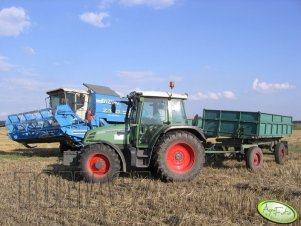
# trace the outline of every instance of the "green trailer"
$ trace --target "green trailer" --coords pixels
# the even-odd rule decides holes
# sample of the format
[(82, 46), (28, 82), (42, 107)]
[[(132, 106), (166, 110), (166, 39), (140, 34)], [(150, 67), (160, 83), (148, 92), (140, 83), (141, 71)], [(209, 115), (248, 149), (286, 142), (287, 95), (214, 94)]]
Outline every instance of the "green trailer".
[(210, 110), (204, 109), (203, 114), (202, 124), (201, 126), (204, 130), (207, 137), (217, 137), (224, 136), (245, 139), (273, 138), (280, 138), (286, 136), (292, 135), (292, 116), (287, 116), (257, 112), (230, 111), (218, 110)]
[[(261, 167), (263, 162), (263, 149), (266, 150), (275, 155), (275, 161), (279, 164), (283, 164), (288, 153), (288, 143), (282, 139), (292, 134), (292, 116), (287, 116), (258, 112), (232, 111), (203, 109), (203, 118), (196, 115), (194, 119), (188, 122), (203, 129), (205, 135), (208, 140), (205, 147), (205, 152), (208, 160), (215, 163), (227, 156), (234, 157), (239, 160), (245, 160), (248, 168), (255, 171)], [(213, 143), (209, 139), (215, 138)]]

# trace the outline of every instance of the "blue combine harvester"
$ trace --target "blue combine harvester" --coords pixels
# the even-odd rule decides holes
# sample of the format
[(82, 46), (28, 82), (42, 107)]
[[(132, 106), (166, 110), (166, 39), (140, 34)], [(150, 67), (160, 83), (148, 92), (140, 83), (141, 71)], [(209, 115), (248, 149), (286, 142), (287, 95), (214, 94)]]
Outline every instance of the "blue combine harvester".
[[(127, 106), (121, 101), (125, 100), (118, 95), (115, 91), (107, 87), (87, 84), (82, 84), (88, 88), (88, 91), (79, 90), (73, 89), (61, 88), (53, 90), (47, 92), (50, 106), (44, 109), (28, 112), (9, 115), (6, 121), (6, 126), (9, 131), (8, 136), (13, 140), (20, 143), (29, 148), (33, 148), (28, 144), (39, 143), (43, 143), (60, 142), (60, 149), (62, 152), (68, 150), (76, 150), (82, 147), (82, 141), (87, 130), (94, 128), (115, 124), (124, 123)], [(111, 105), (114, 103), (116, 107), (115, 113), (111, 113)]]

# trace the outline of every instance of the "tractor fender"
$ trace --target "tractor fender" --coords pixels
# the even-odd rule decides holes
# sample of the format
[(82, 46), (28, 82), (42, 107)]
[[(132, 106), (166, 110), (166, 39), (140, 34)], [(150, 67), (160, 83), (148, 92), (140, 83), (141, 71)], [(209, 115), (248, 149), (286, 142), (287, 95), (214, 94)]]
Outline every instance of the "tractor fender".
[(173, 126), (166, 128), (163, 133), (165, 134), (171, 131), (179, 130), (191, 132), (193, 134), (202, 141), (206, 141), (206, 138), (204, 134), (203, 130), (195, 126)]
[(126, 172), (126, 163), (124, 155), (119, 147), (107, 141), (101, 140), (97, 140), (95, 144), (104, 144), (110, 146), (117, 154), (120, 158), (122, 166), (122, 172)]
[(160, 138), (161, 137), (167, 133), (173, 131), (182, 130), (180, 131), (185, 131), (189, 132), (193, 134), (200, 140), (206, 142), (206, 138), (204, 134), (203, 130), (195, 126), (172, 126), (165, 128), (160, 134), (156, 136), (152, 143), (152, 152), (153, 152), (155, 147), (157, 143)]

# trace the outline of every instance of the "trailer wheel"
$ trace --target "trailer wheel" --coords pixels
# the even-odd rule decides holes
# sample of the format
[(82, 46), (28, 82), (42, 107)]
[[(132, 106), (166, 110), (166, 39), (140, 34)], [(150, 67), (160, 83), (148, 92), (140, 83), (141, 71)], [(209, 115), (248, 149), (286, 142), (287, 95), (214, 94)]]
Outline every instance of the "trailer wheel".
[(275, 146), (274, 150), (275, 160), (277, 164), (284, 164), (286, 158), (287, 150), (284, 144), (283, 143), (279, 143)]
[(178, 131), (169, 133), (163, 136), (158, 143), (155, 149), (154, 159), (155, 165), (155, 169), (161, 179), (167, 181), (182, 181), (189, 180), (193, 178), (200, 173), (204, 163), (205, 157), (204, 148), (200, 140), (192, 134), (188, 132), (183, 132)]
[(258, 170), (262, 167), (263, 163), (263, 154), (262, 150), (258, 147), (252, 147), (248, 149), (246, 155), (246, 167), (252, 171), (254, 172)]
[(106, 145), (102, 144), (97, 144), (93, 145), (86, 146), (81, 156), (80, 163), (80, 168), (84, 178), (87, 182), (100, 183), (112, 181), (114, 177), (118, 176), (120, 169), (120, 161), (117, 155), (113, 149)]

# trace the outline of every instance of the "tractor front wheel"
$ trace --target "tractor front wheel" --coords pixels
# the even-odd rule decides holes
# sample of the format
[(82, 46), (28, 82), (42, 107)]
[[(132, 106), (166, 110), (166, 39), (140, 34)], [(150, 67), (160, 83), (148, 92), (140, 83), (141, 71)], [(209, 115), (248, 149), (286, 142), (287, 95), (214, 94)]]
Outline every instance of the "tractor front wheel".
[(258, 170), (262, 167), (263, 163), (263, 153), (261, 149), (262, 148), (256, 147), (252, 147), (248, 149), (246, 155), (246, 167), (252, 171), (254, 172)]
[(155, 169), (161, 179), (168, 181), (182, 181), (189, 180), (193, 178), (200, 173), (204, 163), (205, 159), (204, 148), (201, 142), (197, 137), (190, 133), (186, 132), (179, 131), (177, 132), (172, 132), (167, 134), (162, 137), (157, 145), (155, 150), (154, 159)]
[(120, 161), (118, 156), (112, 148), (107, 145), (103, 144), (97, 144), (93, 145), (86, 146), (81, 156), (80, 164), (80, 168), (82, 173), (85, 180), (89, 182), (100, 183), (112, 181), (114, 177), (118, 176), (120, 169)]

